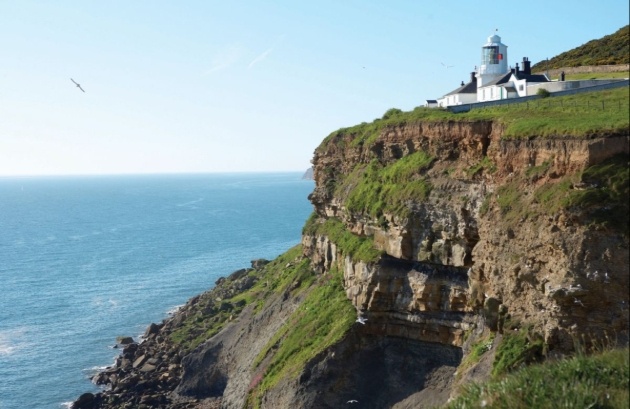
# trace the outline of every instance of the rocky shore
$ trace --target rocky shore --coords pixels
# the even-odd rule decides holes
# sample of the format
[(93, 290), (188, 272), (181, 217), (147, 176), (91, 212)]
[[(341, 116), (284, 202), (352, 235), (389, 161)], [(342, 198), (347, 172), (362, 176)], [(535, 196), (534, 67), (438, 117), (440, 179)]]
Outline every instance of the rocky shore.
[[(251, 287), (257, 280), (256, 274), (268, 261), (259, 259), (252, 261), (252, 268), (238, 270), (228, 276), (218, 279), (213, 289), (192, 298), (188, 302), (160, 324), (151, 323), (138, 343), (130, 337), (117, 337), (116, 347), (123, 349), (112, 366), (92, 377), (92, 382), (105, 388), (101, 393), (84, 393), (72, 404), (71, 409), (95, 409), (99, 408), (122, 409), (212, 409), (220, 407), (221, 398), (215, 397), (201, 399), (177, 395), (175, 391), (182, 378), (182, 359), (189, 351), (187, 347), (195, 334), (189, 334), (189, 338), (177, 342), (173, 342), (173, 333), (182, 328), (188, 318), (202, 311), (213, 310), (227, 312), (233, 311), (236, 307), (222, 301)], [(226, 321), (232, 319), (234, 314), (229, 314)]]

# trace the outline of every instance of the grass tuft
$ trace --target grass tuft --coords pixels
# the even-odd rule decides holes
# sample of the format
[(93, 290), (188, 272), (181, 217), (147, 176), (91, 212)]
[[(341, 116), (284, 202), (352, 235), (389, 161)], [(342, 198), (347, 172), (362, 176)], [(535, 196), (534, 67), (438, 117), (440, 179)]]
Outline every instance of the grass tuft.
[(444, 407), (448, 409), (491, 408), (499, 409), (562, 408), (627, 408), (630, 397), (628, 387), (630, 381), (629, 370), (629, 349), (612, 350), (589, 356), (577, 356), (569, 359), (537, 365), (531, 365), (505, 377), (485, 384), (474, 383), (466, 386), (463, 394)]

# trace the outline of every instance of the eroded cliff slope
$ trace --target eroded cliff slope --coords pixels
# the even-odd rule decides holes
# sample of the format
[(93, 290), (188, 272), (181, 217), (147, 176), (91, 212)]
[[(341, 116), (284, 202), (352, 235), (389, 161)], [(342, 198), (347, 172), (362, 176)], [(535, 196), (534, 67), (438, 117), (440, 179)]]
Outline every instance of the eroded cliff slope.
[[(196, 298), (170, 319), (149, 329), (144, 343), (127, 347), (116, 365), (97, 379), (112, 388), (80, 407), (244, 408), (336, 408), (355, 400), (364, 408), (417, 408), (443, 404), (458, 391), (457, 386), (472, 379), (487, 379), (503, 342), (518, 333), (526, 341), (518, 356), (498, 369), (572, 352), (576, 341), (593, 342), (607, 338), (626, 344), (628, 335), (628, 130), (581, 138), (560, 137), (505, 139), (503, 124), (489, 120), (467, 121), (389, 121), (381, 125), (365, 124), (333, 133), (317, 148), (313, 160), (316, 188), (310, 196), (315, 211), (304, 227), (302, 244), (270, 263), (258, 262), (218, 283), (214, 290)], [(477, 362), (468, 358), (473, 343), (487, 342), (489, 353)]]

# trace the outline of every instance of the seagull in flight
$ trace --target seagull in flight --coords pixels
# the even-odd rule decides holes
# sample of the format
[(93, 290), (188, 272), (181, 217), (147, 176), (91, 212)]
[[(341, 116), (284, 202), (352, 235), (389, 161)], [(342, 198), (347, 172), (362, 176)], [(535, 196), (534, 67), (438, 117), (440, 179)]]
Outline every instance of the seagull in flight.
[(358, 401), (353, 399), (346, 402), (349, 404), (354, 403), (358, 403)]
[(444, 67), (448, 69), (449, 68), (453, 67), (453, 65), (447, 65), (443, 63), (441, 63)]
[(367, 321), (367, 318), (365, 318), (358, 316), (356, 322), (363, 324), (364, 325), (365, 325), (365, 321)]
[(71, 80), (81, 91), (85, 93), (85, 92), (81, 86), (80, 85), (80, 84), (75, 81), (71, 78)]

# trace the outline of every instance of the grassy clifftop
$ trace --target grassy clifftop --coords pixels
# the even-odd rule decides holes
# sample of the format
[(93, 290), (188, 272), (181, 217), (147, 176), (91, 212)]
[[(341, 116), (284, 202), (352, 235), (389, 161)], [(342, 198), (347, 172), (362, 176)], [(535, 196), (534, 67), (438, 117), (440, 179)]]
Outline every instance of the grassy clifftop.
[(395, 108), (388, 110), (383, 116), (370, 123), (364, 122), (356, 126), (340, 129), (330, 134), (321, 145), (339, 135), (354, 135), (352, 145), (357, 145), (373, 142), (386, 126), (401, 125), (416, 122), (465, 122), (483, 120), (496, 121), (504, 126), (503, 138), (553, 137), (557, 136), (586, 137), (601, 136), (628, 132), (630, 121), (628, 115), (628, 88), (623, 88), (550, 98), (543, 98), (525, 103), (491, 107), (455, 114), (443, 109), (418, 107), (411, 111), (405, 112)]

